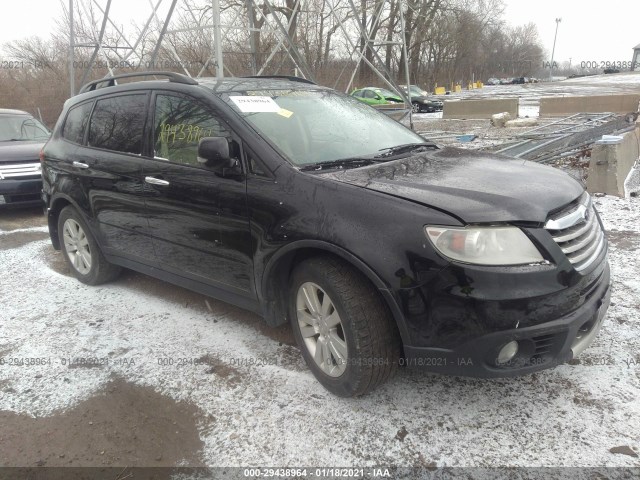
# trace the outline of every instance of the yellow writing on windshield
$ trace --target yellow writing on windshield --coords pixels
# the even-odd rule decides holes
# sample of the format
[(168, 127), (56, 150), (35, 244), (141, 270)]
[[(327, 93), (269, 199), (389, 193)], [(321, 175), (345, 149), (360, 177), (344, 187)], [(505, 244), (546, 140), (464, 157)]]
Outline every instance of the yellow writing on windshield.
[(160, 130), (159, 134), (161, 143), (173, 144), (177, 142), (197, 143), (201, 138), (205, 137), (216, 136), (212, 127), (202, 127), (198, 125), (179, 123), (181, 124), (172, 124), (162, 123), (160, 126)]

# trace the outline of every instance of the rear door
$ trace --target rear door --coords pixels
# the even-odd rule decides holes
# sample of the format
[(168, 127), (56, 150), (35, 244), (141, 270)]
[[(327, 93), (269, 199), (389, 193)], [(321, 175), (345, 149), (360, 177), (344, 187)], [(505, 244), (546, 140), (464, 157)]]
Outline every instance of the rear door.
[(71, 164), (86, 191), (93, 217), (97, 222), (98, 237), (105, 253), (148, 263), (155, 260), (152, 243), (148, 235), (149, 226), (146, 216), (144, 197), (154, 192), (143, 182), (142, 170), (146, 125), (150, 91), (135, 92), (98, 98), (91, 113), (85, 145), (78, 147), (74, 152)]
[(149, 224), (158, 263), (164, 270), (243, 296), (256, 296), (253, 281), (253, 262), (246, 195), (246, 176), (224, 177), (197, 162), (197, 149), (199, 140), (204, 137), (217, 136), (226, 137), (230, 143), (232, 153), (240, 158), (240, 149), (229, 128), (222, 120), (218, 112), (205, 102), (189, 96), (173, 92), (158, 91), (152, 97), (152, 146), (154, 158), (145, 162), (144, 176), (147, 187), (153, 189), (154, 194), (146, 197)]

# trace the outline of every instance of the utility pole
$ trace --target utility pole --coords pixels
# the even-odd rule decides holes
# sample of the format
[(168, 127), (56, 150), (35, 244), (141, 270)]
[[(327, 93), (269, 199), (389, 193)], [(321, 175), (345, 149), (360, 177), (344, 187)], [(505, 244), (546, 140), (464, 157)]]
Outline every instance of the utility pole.
[(246, 6), (248, 14), (249, 24), (249, 36), (251, 52), (251, 74), (255, 76), (257, 73), (257, 48), (255, 38), (256, 32), (254, 20), (254, 11), (253, 0), (246, 0)]
[(550, 73), (549, 80), (552, 81), (553, 66), (554, 62), (554, 58), (556, 42), (559, 23), (561, 22), (561, 18), (557, 18), (555, 19), (556, 23), (556, 27), (553, 46), (552, 53), (550, 68)]
[(403, 3), (405, 2), (400, 2), (399, 8), (400, 16), (402, 40), (402, 46), (404, 58), (405, 77), (407, 90), (407, 97), (409, 104), (408, 106), (409, 110), (409, 124), (412, 131), (414, 128), (412, 113), (413, 111), (413, 107), (411, 91), (411, 86), (409, 70), (409, 66), (407, 46), (405, 40), (405, 20), (403, 10), (404, 6)]
[(69, 17), (70, 27), (69, 50), (69, 62), (68, 69), (69, 67), (70, 86), (70, 97), (73, 97), (75, 94), (75, 88), (74, 65), (74, 59), (75, 37), (74, 29), (73, 8), (74, 10), (73, 0), (69, 0)]
[(213, 16), (213, 38), (215, 51), (216, 65), (216, 78), (221, 79), (224, 77), (223, 54), (222, 48), (221, 25), (221, 21), (220, 4), (219, 0), (212, 0)]

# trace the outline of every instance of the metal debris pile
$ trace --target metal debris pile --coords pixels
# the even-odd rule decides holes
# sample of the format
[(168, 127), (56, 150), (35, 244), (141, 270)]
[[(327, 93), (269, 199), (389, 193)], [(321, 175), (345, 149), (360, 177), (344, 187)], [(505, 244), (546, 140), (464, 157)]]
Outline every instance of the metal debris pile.
[(630, 123), (626, 116), (613, 113), (578, 113), (516, 135), (516, 142), (506, 146), (502, 145), (496, 152), (519, 158), (545, 163), (565, 158), (578, 156), (605, 135), (619, 134), (635, 129), (635, 124)]

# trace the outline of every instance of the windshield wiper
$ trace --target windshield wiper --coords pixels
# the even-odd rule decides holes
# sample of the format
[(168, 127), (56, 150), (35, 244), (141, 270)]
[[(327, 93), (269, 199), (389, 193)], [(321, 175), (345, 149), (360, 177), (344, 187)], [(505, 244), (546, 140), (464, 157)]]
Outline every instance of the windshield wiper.
[(370, 158), (354, 157), (352, 158), (348, 158), (331, 161), (314, 163), (305, 165), (300, 168), (301, 171), (306, 171), (321, 170), (344, 167), (348, 167), (352, 168), (369, 165), (373, 163), (378, 163), (379, 161)]
[(415, 150), (422, 149), (420, 148), (436, 149), (438, 148), (434, 143), (430, 142), (425, 142), (421, 143), (414, 143), (399, 145), (392, 147), (388, 147), (379, 150), (383, 153), (380, 153), (373, 158), (382, 158), (404, 153)]

